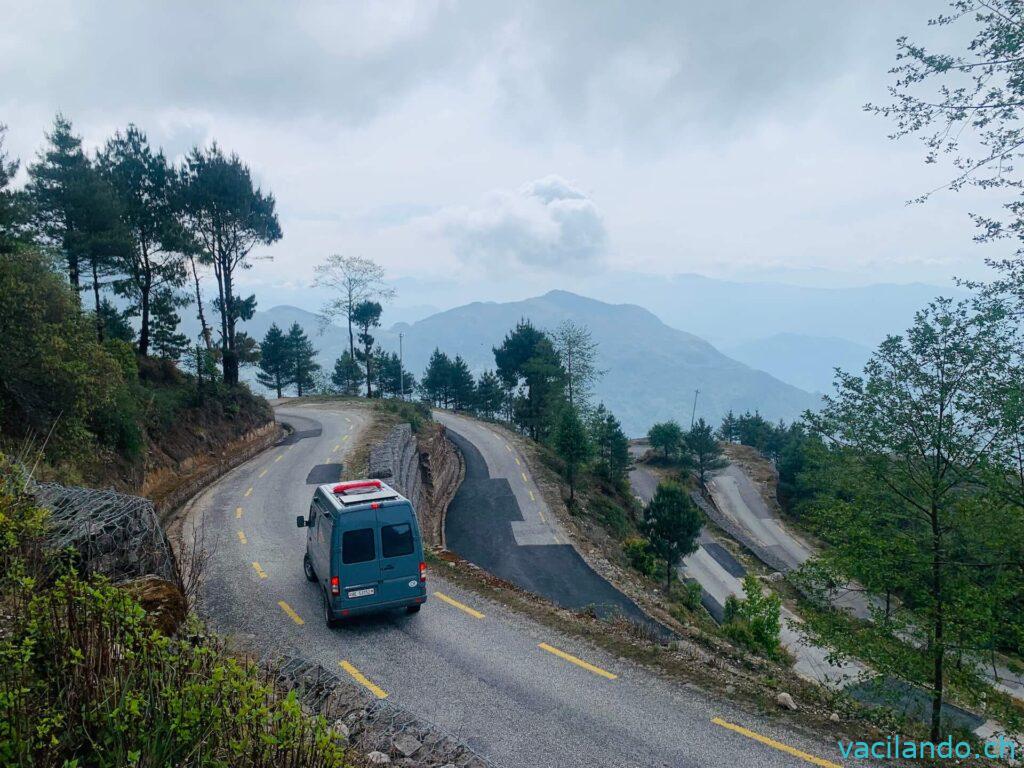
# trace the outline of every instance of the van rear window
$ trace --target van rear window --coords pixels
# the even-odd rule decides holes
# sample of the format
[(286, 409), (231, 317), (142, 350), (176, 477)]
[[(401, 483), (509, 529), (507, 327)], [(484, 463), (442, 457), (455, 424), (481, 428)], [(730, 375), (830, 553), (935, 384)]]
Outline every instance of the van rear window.
[(342, 535), (342, 560), (345, 565), (370, 561), (375, 559), (375, 550), (373, 528), (366, 528), (346, 531)]
[(382, 556), (386, 558), (408, 555), (414, 553), (414, 543), (410, 524), (403, 524), (381, 526)]

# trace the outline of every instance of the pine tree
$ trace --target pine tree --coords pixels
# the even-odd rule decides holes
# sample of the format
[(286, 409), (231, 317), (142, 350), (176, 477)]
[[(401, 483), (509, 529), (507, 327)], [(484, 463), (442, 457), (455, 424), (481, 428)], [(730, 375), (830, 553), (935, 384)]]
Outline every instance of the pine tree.
[(272, 194), (265, 193), (255, 185), (250, 169), (234, 154), (227, 157), (215, 143), (208, 149), (194, 148), (187, 157), (181, 170), (178, 206), (184, 228), (193, 248), (199, 252), (201, 261), (213, 268), (218, 294), (214, 304), (221, 320), (220, 339), (224, 380), (230, 387), (238, 384), (241, 359), (238, 341), (238, 322), (251, 319), (255, 310), (255, 295), (243, 298), (237, 294), (236, 273), (251, 266), (250, 256), (255, 246), (272, 244), (283, 236), (276, 212), (276, 202)]
[(349, 351), (345, 349), (336, 362), (331, 377), (331, 383), (342, 394), (349, 396), (358, 395), (364, 376), (362, 369)]
[(259, 383), (266, 388), (275, 390), (278, 398), (282, 397), (283, 389), (292, 384), (294, 371), (288, 339), (276, 324), (272, 324), (260, 345), (260, 357), (256, 376)]
[(678, 455), (683, 444), (684, 434), (682, 429), (676, 421), (670, 420), (666, 422), (657, 423), (651, 426), (648, 433), (648, 439), (651, 446), (656, 450), (661, 450), (665, 459), (667, 460)]
[(590, 421), (590, 430), (596, 453), (596, 463), (595, 470), (604, 478), (615, 483), (624, 482), (630, 461), (628, 440), (615, 416), (601, 403), (593, 414)]
[(715, 436), (712, 427), (701, 417), (686, 435), (684, 441), (686, 447), (693, 457), (701, 486), (705, 486), (708, 473), (726, 466), (728, 462), (723, 455), (722, 449)]
[(394, 397), (399, 397), (404, 392), (407, 396), (414, 391), (416, 384), (414, 376), (403, 368), (398, 354), (393, 352), (387, 353), (378, 348), (374, 354), (376, 362), (378, 388), (384, 394)]
[(493, 371), (485, 371), (480, 375), (475, 386), (474, 403), (474, 409), (482, 418), (493, 419), (501, 411), (505, 396), (499, 380)]
[(177, 295), (169, 288), (164, 287), (154, 292), (150, 300), (150, 325), (152, 348), (157, 356), (178, 362), (190, 345), (187, 336), (176, 331), (181, 321), (176, 309), (188, 301)]
[(436, 347), (431, 356), (420, 385), (421, 390), (428, 400), (435, 406), (445, 408), (449, 406), (452, 361)]
[(288, 359), (290, 363), (290, 382), (296, 386), (297, 396), (301, 397), (315, 387), (315, 375), (321, 366), (315, 362), (316, 351), (313, 347), (311, 342), (298, 323), (293, 323), (286, 338), (286, 348)]
[[(121, 218), (132, 247), (124, 249), (117, 261), (118, 270), (123, 276), (116, 285), (118, 292), (130, 299), (136, 307), (140, 325), (138, 344), (139, 355), (148, 355), (151, 338), (151, 304), (156, 293), (171, 290), (182, 285), (186, 277), (184, 257), (181, 252), (186, 246), (182, 231), (178, 225), (175, 207), (175, 172), (161, 152), (153, 152), (144, 133), (134, 125), (129, 125), (124, 133), (118, 132), (107, 142), (97, 159), (98, 170), (116, 193), (119, 201)], [(165, 327), (162, 356), (169, 357)]]
[(653, 498), (644, 511), (643, 529), (653, 551), (666, 564), (666, 590), (670, 593), (673, 572), (680, 559), (696, 551), (698, 544), (698, 539), (703, 523), (700, 513), (684, 488), (675, 482), (661, 482), (658, 487)]
[(566, 477), (570, 488), (569, 506), (573, 505), (575, 501), (576, 480), (581, 469), (589, 459), (592, 454), (592, 447), (589, 436), (576, 408), (567, 404), (562, 410), (554, 436), (555, 446), (565, 465)]
[(719, 435), (724, 442), (731, 443), (736, 442), (737, 436), (737, 419), (731, 408), (722, 421), (719, 431)]
[(362, 350), (357, 352), (357, 359), (362, 362), (365, 370), (366, 390), (367, 399), (372, 397), (372, 383), (375, 378), (373, 348), (374, 338), (370, 333), (371, 329), (379, 326), (382, 309), (381, 303), (373, 301), (363, 301), (355, 306), (352, 313), (352, 321), (359, 330), (358, 339), (363, 346)]
[(473, 405), (475, 389), (475, 384), (467, 363), (461, 356), (456, 356), (452, 362), (449, 371), (449, 390), (452, 407), (457, 410), (470, 410)]

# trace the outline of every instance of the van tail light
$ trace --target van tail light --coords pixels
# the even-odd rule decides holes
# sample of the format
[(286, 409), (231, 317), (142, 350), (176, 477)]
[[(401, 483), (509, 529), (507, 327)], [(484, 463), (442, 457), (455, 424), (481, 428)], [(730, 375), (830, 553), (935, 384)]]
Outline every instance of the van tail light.
[(330, 586), (332, 595), (336, 596), (340, 595), (341, 590), (340, 587), (340, 580), (338, 576), (332, 576), (330, 582)]
[(419, 567), (419, 578), (422, 583), (426, 581), (426, 562), (420, 562)]

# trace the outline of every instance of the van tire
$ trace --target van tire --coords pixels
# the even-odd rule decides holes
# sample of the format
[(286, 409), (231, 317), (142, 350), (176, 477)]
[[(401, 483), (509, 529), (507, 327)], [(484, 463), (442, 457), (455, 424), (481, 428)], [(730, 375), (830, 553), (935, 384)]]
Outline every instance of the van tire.
[(303, 559), (303, 568), (307, 580), (311, 582), (317, 582), (317, 576), (313, 569), (311, 561), (307, 552)]
[(333, 616), (330, 611), (328, 598), (326, 592), (322, 592), (322, 599), (325, 623), (328, 628), (331, 629), (338, 627), (340, 624), (340, 620)]
[(406, 612), (409, 614), (415, 614), (421, 611), (421, 605), (418, 604), (414, 605), (410, 605), (406, 607)]

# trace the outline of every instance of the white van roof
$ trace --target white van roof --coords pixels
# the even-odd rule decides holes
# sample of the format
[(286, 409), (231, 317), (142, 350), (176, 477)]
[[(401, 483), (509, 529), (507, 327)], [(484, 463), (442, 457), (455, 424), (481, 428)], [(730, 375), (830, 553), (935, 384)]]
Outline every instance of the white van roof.
[(326, 498), (333, 500), (338, 511), (343, 511), (348, 508), (377, 502), (406, 499), (393, 488), (382, 481), (377, 479), (361, 479), (320, 485), (319, 488)]

